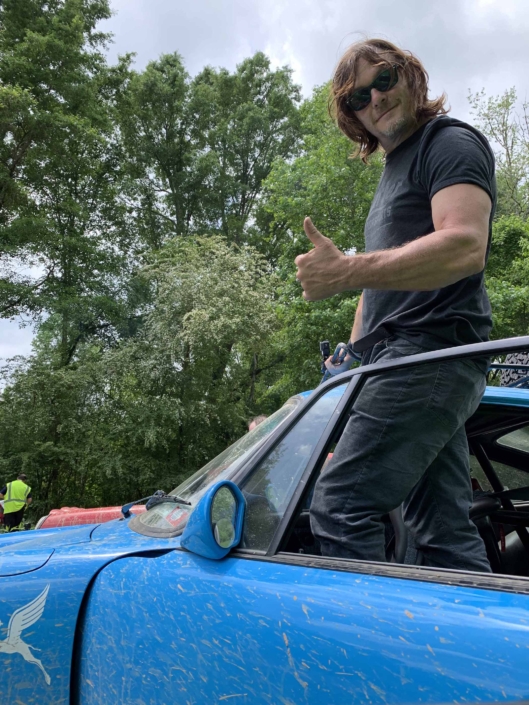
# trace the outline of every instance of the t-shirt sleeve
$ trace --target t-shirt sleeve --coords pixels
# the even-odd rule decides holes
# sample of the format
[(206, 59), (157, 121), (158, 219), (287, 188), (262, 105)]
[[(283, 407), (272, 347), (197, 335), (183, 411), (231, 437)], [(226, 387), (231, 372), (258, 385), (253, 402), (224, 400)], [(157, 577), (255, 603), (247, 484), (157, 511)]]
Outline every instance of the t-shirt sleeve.
[(423, 186), (428, 191), (430, 201), (437, 192), (449, 186), (461, 183), (473, 184), (483, 189), (494, 202), (495, 195), (494, 174), (494, 158), (488, 146), (475, 134), (469, 130), (458, 126), (447, 126), (437, 131), (432, 137), (419, 166), (419, 179)]

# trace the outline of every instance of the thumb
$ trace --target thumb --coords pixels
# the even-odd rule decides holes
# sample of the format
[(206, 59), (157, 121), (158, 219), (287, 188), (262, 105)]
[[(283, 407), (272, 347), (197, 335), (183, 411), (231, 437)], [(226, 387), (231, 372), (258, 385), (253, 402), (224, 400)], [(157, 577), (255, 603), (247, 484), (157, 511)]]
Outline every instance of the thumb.
[(311, 221), (310, 217), (306, 217), (304, 221), (304, 229), (305, 233), (309, 239), (314, 245), (316, 247), (323, 245), (327, 238), (321, 233), (317, 229)]

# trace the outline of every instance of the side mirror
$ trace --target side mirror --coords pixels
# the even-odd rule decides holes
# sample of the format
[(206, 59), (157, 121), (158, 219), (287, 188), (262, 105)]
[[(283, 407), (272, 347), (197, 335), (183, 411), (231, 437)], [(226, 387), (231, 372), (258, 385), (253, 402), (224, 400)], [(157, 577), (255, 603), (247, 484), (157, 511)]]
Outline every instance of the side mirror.
[(220, 481), (207, 490), (205, 494), (201, 497), (189, 518), (181, 539), (181, 546), (194, 553), (207, 558), (218, 560), (226, 556), (231, 549), (239, 544), (241, 540), (244, 515), (246, 504), (243, 494), (232, 481)]

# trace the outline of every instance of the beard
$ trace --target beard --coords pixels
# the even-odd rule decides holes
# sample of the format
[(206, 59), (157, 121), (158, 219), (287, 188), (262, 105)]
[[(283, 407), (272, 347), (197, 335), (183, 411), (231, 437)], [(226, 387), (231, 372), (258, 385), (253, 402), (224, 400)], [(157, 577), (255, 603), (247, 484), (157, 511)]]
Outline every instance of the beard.
[(416, 121), (409, 115), (401, 115), (396, 117), (393, 121), (382, 130), (380, 130), (381, 134), (388, 140), (392, 142), (398, 140), (411, 131), (414, 130)]
[(397, 104), (397, 114), (383, 129), (379, 128), (381, 134), (390, 142), (400, 142), (417, 129), (417, 121), (414, 115), (411, 115), (402, 104)]

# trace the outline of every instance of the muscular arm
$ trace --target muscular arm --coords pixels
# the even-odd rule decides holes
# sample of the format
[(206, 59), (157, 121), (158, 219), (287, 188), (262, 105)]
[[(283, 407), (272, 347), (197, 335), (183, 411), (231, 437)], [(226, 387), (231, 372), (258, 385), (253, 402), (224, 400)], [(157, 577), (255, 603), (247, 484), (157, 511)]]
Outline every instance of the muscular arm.
[(315, 246), (313, 250), (296, 258), (299, 279), (304, 289), (304, 298), (308, 300), (319, 300), (347, 290), (362, 289), (377, 289), (414, 291), (439, 289), (483, 270), (488, 240), (491, 199), (484, 190), (471, 184), (457, 184), (441, 190), (431, 199), (432, 215), (435, 231), (398, 248), (351, 256), (347, 256), (340, 252), (329, 239), (319, 233), (308, 218), (305, 224), (305, 231)]
[(358, 305), (356, 311), (350, 339), (352, 343), (353, 343), (362, 337), (362, 319), (363, 297), (363, 292), (359, 299)]

